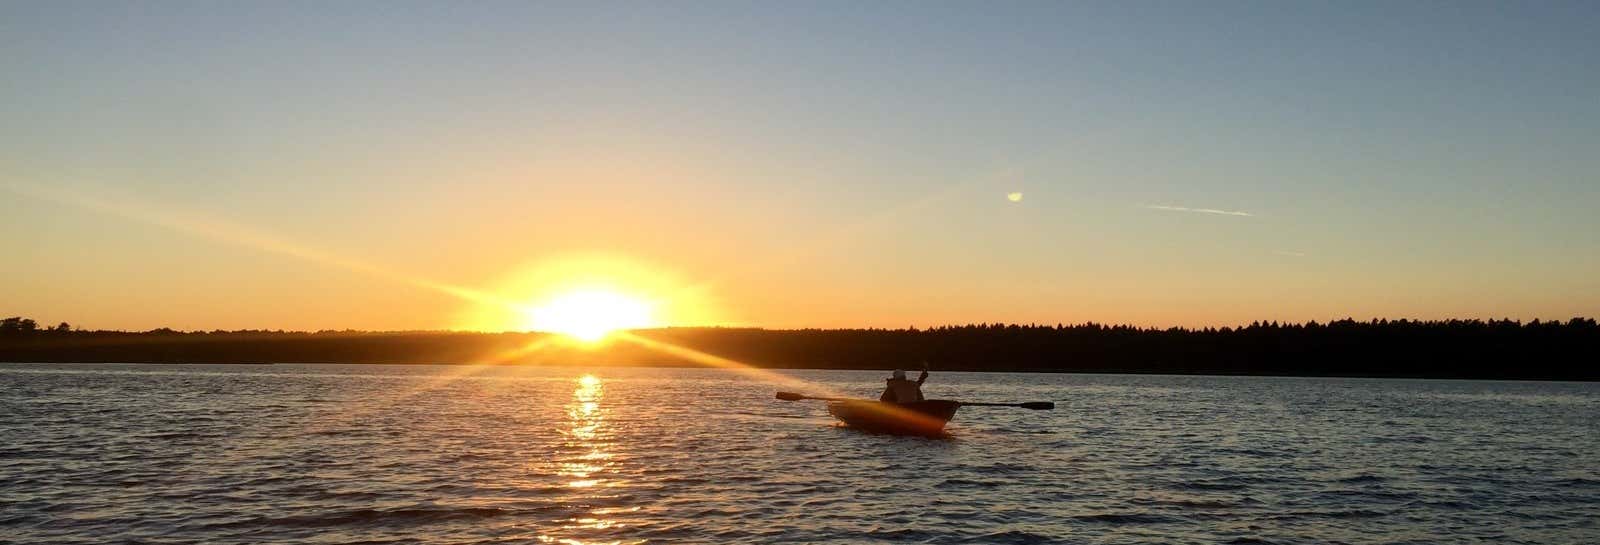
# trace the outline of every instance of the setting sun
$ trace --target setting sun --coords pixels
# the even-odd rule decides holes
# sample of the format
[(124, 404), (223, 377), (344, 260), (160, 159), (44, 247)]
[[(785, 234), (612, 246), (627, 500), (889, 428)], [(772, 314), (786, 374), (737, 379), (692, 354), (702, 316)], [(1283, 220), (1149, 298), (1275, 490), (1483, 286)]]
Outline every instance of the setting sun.
[(587, 342), (597, 342), (616, 330), (650, 327), (655, 326), (652, 305), (645, 301), (613, 291), (600, 289), (590, 289), (568, 292), (557, 296), (527, 312), (526, 328), (533, 330), (563, 334)]

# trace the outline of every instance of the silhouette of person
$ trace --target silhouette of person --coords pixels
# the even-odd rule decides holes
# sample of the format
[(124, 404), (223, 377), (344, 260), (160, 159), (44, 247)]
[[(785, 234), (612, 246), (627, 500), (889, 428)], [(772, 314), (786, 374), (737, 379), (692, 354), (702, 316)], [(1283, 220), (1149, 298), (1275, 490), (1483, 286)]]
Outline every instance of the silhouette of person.
[(898, 369), (894, 370), (891, 378), (886, 379), (887, 383), (886, 388), (880, 396), (880, 401), (894, 403), (911, 403), (925, 400), (920, 388), (929, 376), (927, 363), (923, 362), (919, 378), (915, 381), (907, 380), (905, 371)]

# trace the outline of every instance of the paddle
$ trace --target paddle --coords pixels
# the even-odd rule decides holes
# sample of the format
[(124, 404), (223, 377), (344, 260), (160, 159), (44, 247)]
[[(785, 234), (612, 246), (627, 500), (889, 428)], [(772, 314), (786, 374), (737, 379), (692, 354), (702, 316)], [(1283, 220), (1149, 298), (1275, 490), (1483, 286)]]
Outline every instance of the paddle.
[(826, 397), (808, 396), (796, 393), (779, 391), (776, 395), (777, 399), (789, 401), (796, 401), (809, 399), (813, 400), (836, 401), (870, 401), (872, 400), (834, 397)]
[[(1053, 402), (998, 403), (967, 402), (957, 402), (964, 406), (1018, 407), (1033, 410), (1051, 410), (1055, 407)], [(808, 396), (796, 393), (779, 391), (776, 395), (777, 400), (796, 401), (809, 399), (813, 400), (836, 401), (871, 401), (858, 399), (831, 397)]]
[(993, 403), (971, 402), (960, 402), (962, 406), (985, 406), (1008, 407), (1018, 407), (1033, 410), (1054, 410), (1054, 402), (1034, 402), (1012, 403)]

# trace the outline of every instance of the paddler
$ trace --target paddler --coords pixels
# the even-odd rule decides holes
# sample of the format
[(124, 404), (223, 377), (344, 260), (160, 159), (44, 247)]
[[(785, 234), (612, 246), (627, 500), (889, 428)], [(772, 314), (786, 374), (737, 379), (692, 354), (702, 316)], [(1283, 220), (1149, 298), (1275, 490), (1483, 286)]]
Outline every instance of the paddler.
[(915, 381), (907, 380), (905, 370), (895, 369), (891, 378), (887, 379), (886, 388), (880, 397), (880, 401), (894, 403), (910, 403), (924, 400), (920, 387), (928, 377), (928, 365), (926, 361), (922, 362), (920, 377)]

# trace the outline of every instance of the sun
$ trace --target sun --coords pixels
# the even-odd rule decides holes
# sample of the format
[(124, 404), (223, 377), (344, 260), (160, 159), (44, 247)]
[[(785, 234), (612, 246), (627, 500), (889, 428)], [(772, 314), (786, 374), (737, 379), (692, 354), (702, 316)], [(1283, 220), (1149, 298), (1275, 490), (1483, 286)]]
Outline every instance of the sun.
[(489, 300), (463, 306), (452, 327), (461, 330), (490, 331), (538, 331), (558, 333), (565, 339), (585, 345), (598, 345), (615, 330), (655, 328), (670, 325), (724, 325), (727, 320), (706, 282), (680, 275), (668, 264), (640, 261), (612, 254), (575, 254), (540, 258), (508, 269), (498, 281), (485, 289)]
[(532, 330), (558, 333), (589, 343), (598, 342), (617, 330), (654, 327), (653, 306), (646, 301), (607, 289), (580, 289), (559, 294), (526, 311), (525, 327)]

